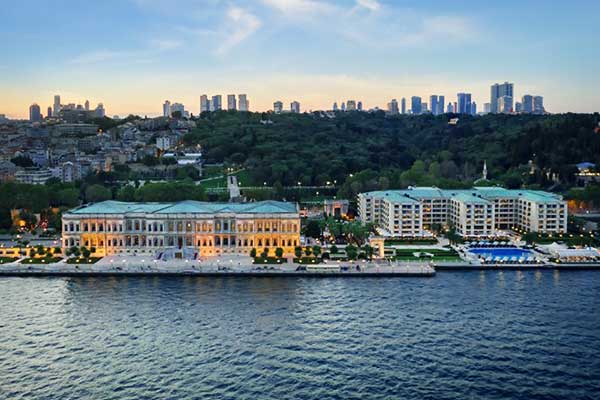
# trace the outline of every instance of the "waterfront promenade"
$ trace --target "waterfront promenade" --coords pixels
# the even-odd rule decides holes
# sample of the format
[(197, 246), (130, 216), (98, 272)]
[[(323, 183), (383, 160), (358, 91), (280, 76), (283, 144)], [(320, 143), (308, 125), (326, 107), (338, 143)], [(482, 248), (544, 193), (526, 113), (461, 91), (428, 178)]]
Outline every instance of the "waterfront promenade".
[(186, 260), (182, 259), (163, 261), (141, 256), (126, 256), (116, 255), (105, 257), (93, 264), (69, 264), (64, 261), (48, 264), (23, 264), (18, 261), (0, 265), (0, 276), (51, 276), (122, 275), (182, 275), (215, 276), (301, 276), (326, 277), (330, 276), (351, 277), (371, 277), (376, 276), (399, 277), (431, 277), (435, 275), (435, 269), (425, 263), (413, 263), (395, 264), (359, 261), (339, 263), (333, 262), (307, 266), (296, 263), (266, 264), (253, 264), (251, 258), (246, 256), (212, 257), (207, 257), (200, 260)]

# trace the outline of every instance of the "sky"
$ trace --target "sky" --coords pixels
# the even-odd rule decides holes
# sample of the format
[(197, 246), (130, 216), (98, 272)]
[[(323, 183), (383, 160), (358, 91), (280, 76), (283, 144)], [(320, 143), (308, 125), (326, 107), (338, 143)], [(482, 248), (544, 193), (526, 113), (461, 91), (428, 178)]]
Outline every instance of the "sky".
[(199, 95), (247, 93), (252, 111), (270, 110), (274, 101), (281, 100), (286, 105), (297, 99), (304, 110), (330, 109), (334, 101), (361, 100), (366, 108), (383, 107), (393, 98), (421, 96), (426, 102), (431, 94), (446, 95), (446, 102), (455, 101), (457, 92), (471, 92), (480, 109), (488, 101), (491, 83), (513, 81), (517, 100), (524, 94), (542, 95), (548, 112), (600, 112), (600, 30), (597, 23), (600, 0), (572, 0), (564, 3), (535, 0), (474, 1), (328, 0), (29, 0), (25, 1), (3, 1), (0, 10), (0, 113), (13, 118), (28, 117), (28, 106), (35, 102), (41, 106), (43, 115), (57, 93), (64, 103), (103, 103), (109, 115), (160, 115), (163, 101), (182, 102), (191, 113), (199, 113)]

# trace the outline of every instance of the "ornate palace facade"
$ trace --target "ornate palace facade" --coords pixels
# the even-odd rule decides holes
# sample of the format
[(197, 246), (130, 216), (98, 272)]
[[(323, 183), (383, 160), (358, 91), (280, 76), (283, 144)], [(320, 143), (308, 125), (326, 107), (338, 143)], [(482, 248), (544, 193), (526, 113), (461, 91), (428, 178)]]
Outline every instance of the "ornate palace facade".
[(133, 203), (113, 201), (106, 201), (73, 209), (63, 215), (62, 245), (64, 250), (73, 246), (95, 248), (94, 254), (99, 256), (117, 254), (150, 254), (164, 259), (173, 257), (192, 258), (228, 254), (249, 254), (253, 247), (260, 253), (266, 247), (272, 255), (277, 247), (281, 247), (286, 255), (293, 254), (295, 246), (300, 245), (300, 218), (297, 204), (293, 203), (270, 201), (247, 203), (216, 203), (192, 201), (184, 201), (172, 203)]

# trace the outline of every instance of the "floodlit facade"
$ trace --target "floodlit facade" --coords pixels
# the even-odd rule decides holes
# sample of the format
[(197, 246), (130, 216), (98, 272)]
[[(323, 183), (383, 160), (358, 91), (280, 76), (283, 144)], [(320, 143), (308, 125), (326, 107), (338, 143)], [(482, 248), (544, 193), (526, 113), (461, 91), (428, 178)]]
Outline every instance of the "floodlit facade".
[(142, 254), (153, 255), (160, 259), (181, 258), (193, 259), (202, 256), (212, 256), (230, 254), (249, 254), (254, 247), (260, 253), (266, 247), (271, 255), (280, 246), (286, 255), (292, 255), (296, 246), (300, 245), (300, 223), (299, 210), (296, 203), (269, 201), (246, 203), (215, 203), (192, 201), (184, 201), (172, 203), (134, 203), (114, 201), (106, 201), (70, 210), (62, 216), (63, 231), (62, 236), (63, 251), (73, 246), (83, 246), (96, 249), (94, 255), (100, 256), (116, 254)]
[(413, 237), (428, 236), (433, 227), (453, 226), (458, 234), (467, 237), (485, 237), (498, 235), (502, 230), (519, 229), (527, 231), (545, 233), (567, 233), (567, 203), (558, 195), (542, 191), (522, 190), (512, 190), (496, 187), (478, 187), (466, 190), (444, 190), (433, 187), (412, 187), (405, 190), (394, 190), (363, 193), (358, 195), (359, 217), (361, 221), (375, 224), (383, 235)]

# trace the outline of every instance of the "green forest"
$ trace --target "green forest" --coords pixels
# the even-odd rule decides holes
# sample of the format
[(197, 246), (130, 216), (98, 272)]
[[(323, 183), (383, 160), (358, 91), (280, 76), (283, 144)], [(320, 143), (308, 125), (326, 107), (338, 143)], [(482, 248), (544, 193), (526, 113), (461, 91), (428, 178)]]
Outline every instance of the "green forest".
[[(340, 195), (350, 196), (364, 190), (406, 187), (410, 185), (434, 185), (442, 187), (464, 187), (481, 177), (483, 162), (487, 163), (489, 184), (499, 183), (511, 188), (524, 186), (546, 188), (555, 184), (548, 178), (557, 173), (564, 190), (572, 185), (576, 163), (588, 161), (600, 164), (600, 134), (596, 129), (600, 120), (599, 114), (523, 115), (489, 115), (481, 117), (445, 115), (400, 116), (390, 117), (383, 112), (368, 113), (362, 112), (337, 113), (334, 119), (321, 113), (303, 114), (267, 114), (224, 111), (215, 113), (203, 113), (198, 120), (198, 127), (183, 138), (187, 145), (202, 144), (206, 162), (246, 167), (252, 183), (274, 185), (320, 185), (334, 181), (342, 186)], [(452, 117), (460, 118), (456, 125), (448, 124)]]

